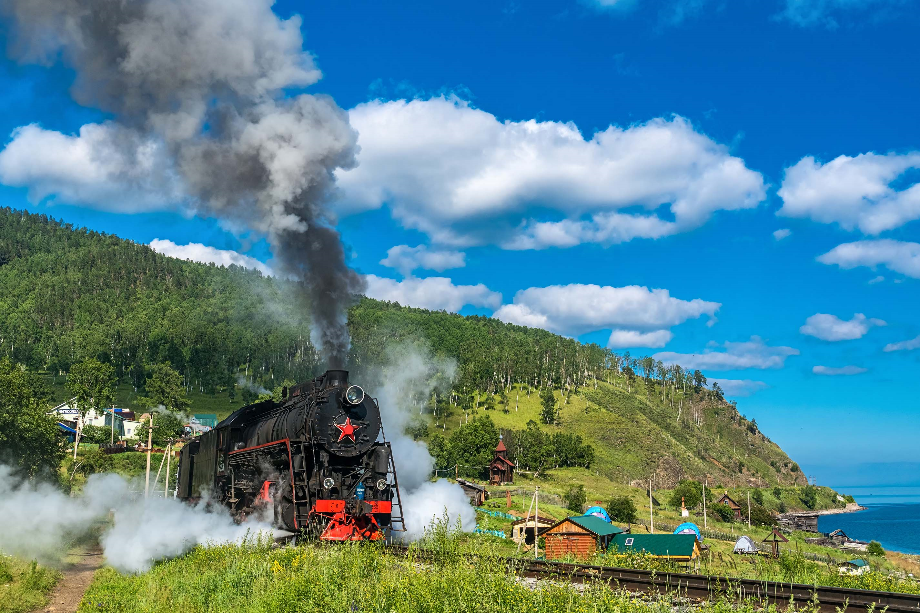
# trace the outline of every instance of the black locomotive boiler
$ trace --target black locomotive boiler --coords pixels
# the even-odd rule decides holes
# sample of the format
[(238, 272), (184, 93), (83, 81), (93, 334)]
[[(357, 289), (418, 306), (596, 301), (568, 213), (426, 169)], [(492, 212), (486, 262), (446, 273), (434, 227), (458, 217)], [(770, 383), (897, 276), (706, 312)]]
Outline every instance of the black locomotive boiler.
[(390, 444), (385, 440), (378, 403), (358, 386), (348, 384), (348, 371), (330, 370), (321, 376), (285, 391), (283, 401), (266, 400), (240, 408), (212, 429), (183, 446), (180, 455), (177, 497), (195, 503), (207, 495), (212, 503), (224, 504), (239, 521), (255, 513), (271, 516), (275, 527), (292, 532), (313, 532), (325, 540), (376, 540), (385, 538), (394, 523), (401, 524), (401, 516), (393, 510), (399, 506), (398, 484)]

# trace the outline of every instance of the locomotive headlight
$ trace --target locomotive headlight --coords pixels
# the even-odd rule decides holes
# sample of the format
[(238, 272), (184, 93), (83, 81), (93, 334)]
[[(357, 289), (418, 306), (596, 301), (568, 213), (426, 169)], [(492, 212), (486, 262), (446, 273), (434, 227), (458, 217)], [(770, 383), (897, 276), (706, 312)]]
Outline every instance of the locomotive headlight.
[(385, 489), (387, 485), (387, 481), (384, 479), (379, 479), (376, 483), (376, 488), (381, 491)]
[(333, 487), (334, 485), (334, 481), (331, 477), (327, 477), (323, 480), (323, 484), (324, 488), (329, 489)]
[(352, 385), (346, 390), (345, 397), (345, 401), (349, 404), (353, 405), (357, 405), (361, 403), (364, 399), (365, 395), (364, 390), (360, 387), (356, 385)]

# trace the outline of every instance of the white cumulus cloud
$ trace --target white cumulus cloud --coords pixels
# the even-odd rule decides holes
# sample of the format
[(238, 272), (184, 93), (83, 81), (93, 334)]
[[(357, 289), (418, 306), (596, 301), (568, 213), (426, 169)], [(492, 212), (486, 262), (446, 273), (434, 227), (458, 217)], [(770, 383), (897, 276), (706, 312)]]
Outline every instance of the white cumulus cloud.
[(867, 368), (860, 367), (853, 365), (849, 365), (841, 367), (829, 367), (821, 365), (815, 365), (812, 370), (814, 374), (830, 376), (848, 376), (860, 374), (867, 372)]
[(27, 187), (30, 201), (37, 202), (50, 198), (73, 204), (120, 212), (137, 212), (168, 208), (182, 201), (185, 197), (162, 143), (155, 140), (137, 142), (132, 135), (109, 124), (87, 124), (81, 127), (77, 135), (69, 135), (30, 124), (13, 130), (9, 144), (0, 152), (0, 182), (15, 187)]
[(920, 183), (915, 182), (901, 189), (893, 188), (893, 183), (907, 171), (920, 168), (920, 152), (880, 155), (873, 153), (860, 154), (854, 157), (842, 156), (823, 164), (808, 156), (786, 170), (784, 180), (778, 193), (784, 203), (777, 215), (805, 218), (824, 223), (836, 223), (848, 230), (857, 229), (866, 234), (875, 235), (901, 226), (920, 217)]
[(397, 270), (407, 278), (415, 269), (433, 270), (439, 272), (449, 269), (465, 267), (465, 254), (457, 251), (432, 249), (424, 245), (413, 247), (406, 245), (400, 245), (390, 248), (387, 252), (387, 257), (380, 261), (380, 264)]
[[(759, 336), (752, 336), (749, 341), (739, 342), (726, 342), (720, 346), (710, 343), (710, 347), (701, 353), (691, 354), (684, 354), (672, 352), (659, 352), (653, 356), (667, 364), (678, 364), (687, 369), (713, 370), (768, 369), (782, 368), (788, 356), (799, 355), (799, 350), (785, 346), (768, 346)], [(725, 350), (717, 350), (716, 347), (720, 347)]]
[(170, 257), (204, 263), (213, 263), (220, 266), (235, 265), (260, 271), (266, 275), (273, 275), (271, 268), (255, 258), (245, 255), (233, 250), (222, 250), (199, 243), (191, 243), (183, 245), (179, 245), (170, 240), (162, 239), (154, 239), (149, 245), (153, 250)]
[(374, 275), (364, 275), (367, 285), (366, 296), (389, 302), (396, 302), (401, 305), (426, 309), (456, 312), (466, 305), (496, 309), (501, 304), (502, 298), (501, 294), (491, 290), (483, 284), (469, 285), (454, 285), (449, 278), (441, 277), (416, 278), (412, 277), (399, 281)]
[(841, 244), (816, 259), (820, 262), (826, 264), (835, 264), (845, 269), (861, 266), (874, 268), (879, 265), (883, 265), (893, 271), (915, 278), (920, 278), (920, 244), (890, 239), (879, 239), (877, 240), (865, 240)]
[(626, 330), (616, 329), (611, 332), (607, 345), (610, 348), (627, 348), (640, 347), (657, 348), (664, 347), (673, 337), (673, 333), (669, 330), (659, 330), (648, 332), (643, 332), (635, 330)]
[(725, 396), (734, 397), (746, 397), (751, 395), (756, 392), (769, 387), (765, 382), (761, 381), (745, 379), (741, 380), (731, 379), (714, 379), (709, 379), (709, 383), (718, 383), (722, 389)]
[[(732, 156), (726, 147), (695, 130), (689, 121), (680, 117), (656, 119), (626, 127), (611, 126), (586, 138), (574, 124), (551, 121), (504, 121), (457, 98), (436, 97), (424, 100), (374, 101), (358, 105), (349, 112), (351, 123), (359, 131), (359, 164), (355, 169), (336, 171), (341, 190), (340, 209), (342, 213), (387, 207), (404, 226), (422, 231), (438, 243), (459, 246), (494, 244), (510, 249), (566, 247), (586, 242), (608, 244), (639, 238), (658, 238), (703, 225), (715, 211), (755, 208), (766, 197), (762, 174), (748, 169), (742, 159)], [(661, 206), (669, 209), (659, 217)], [(535, 216), (534, 208), (546, 212)]]
[(776, 241), (780, 241), (788, 237), (792, 233), (790, 229), (779, 229), (773, 232), (773, 236)]
[(589, 284), (569, 284), (525, 289), (517, 292), (511, 304), (504, 305), (492, 315), (505, 322), (545, 329), (552, 332), (575, 336), (591, 331), (611, 329), (610, 347), (642, 346), (647, 347), (660, 347), (672, 337), (668, 328), (705, 315), (712, 317), (722, 304), (699, 299), (685, 300), (672, 297), (667, 289), (651, 289), (639, 286), (614, 287)]
[(885, 321), (873, 318), (867, 318), (863, 313), (858, 313), (850, 320), (843, 320), (833, 315), (818, 313), (807, 318), (806, 323), (799, 328), (800, 333), (828, 341), (834, 341), (853, 340), (861, 338), (874, 326), (883, 326), (887, 325)]
[(907, 351), (920, 348), (920, 336), (913, 339), (886, 344), (883, 350), (884, 352)]

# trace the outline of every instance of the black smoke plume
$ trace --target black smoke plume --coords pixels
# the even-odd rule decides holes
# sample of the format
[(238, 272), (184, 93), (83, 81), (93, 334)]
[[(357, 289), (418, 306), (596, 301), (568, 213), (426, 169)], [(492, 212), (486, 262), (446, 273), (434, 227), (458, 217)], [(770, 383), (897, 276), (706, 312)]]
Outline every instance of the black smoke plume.
[(0, 8), (7, 19), (9, 54), (23, 62), (50, 64), (62, 61), (76, 70), (71, 94), (76, 102), (108, 113), (89, 154), (101, 160), (126, 160), (125, 168), (153, 168), (155, 176), (143, 176), (143, 182), (176, 197), (179, 205), (200, 215), (218, 217), (227, 228), (253, 230), (267, 236), (283, 272), (303, 280), (309, 291), (314, 339), (331, 366), (342, 366), (349, 343), (344, 311), (352, 296), (363, 289), (361, 277), (350, 270), (327, 203), (335, 196), (334, 170), (354, 167), (357, 136), (346, 115), (330, 97), (298, 92), (321, 79), (311, 55), (303, 50), (299, 16), (283, 20), (272, 12), (272, 0), (0, 0)]

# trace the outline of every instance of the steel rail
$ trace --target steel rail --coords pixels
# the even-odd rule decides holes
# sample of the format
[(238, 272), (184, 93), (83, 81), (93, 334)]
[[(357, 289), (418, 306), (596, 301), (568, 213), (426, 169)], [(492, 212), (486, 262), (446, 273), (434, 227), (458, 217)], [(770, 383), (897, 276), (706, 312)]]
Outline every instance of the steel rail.
[[(670, 572), (663, 572), (508, 557), (500, 559), (507, 567), (521, 575), (539, 578), (551, 577), (572, 582), (602, 582), (625, 591), (676, 595), (697, 600), (726, 600), (735, 602), (752, 601), (765, 604), (811, 606), (817, 606), (817, 610), (828, 613), (850, 609), (854, 610), (885, 609), (889, 613), (920, 613), (920, 595), (825, 586)], [(401, 545), (388, 545), (387, 550), (400, 555), (409, 555), (409, 548)], [(423, 559), (433, 559), (435, 555), (422, 549), (415, 549), (412, 553)]]

